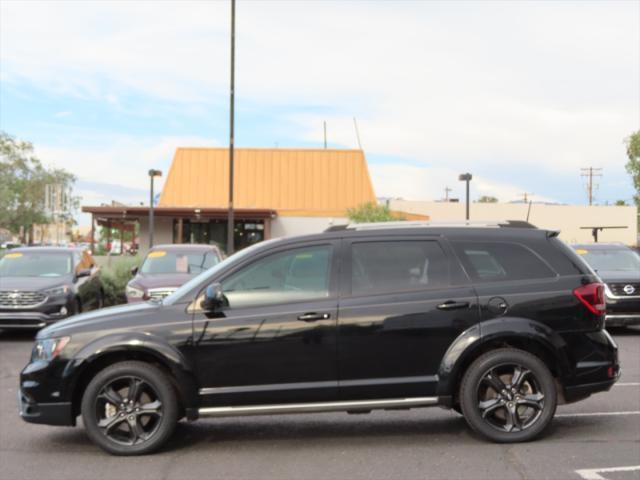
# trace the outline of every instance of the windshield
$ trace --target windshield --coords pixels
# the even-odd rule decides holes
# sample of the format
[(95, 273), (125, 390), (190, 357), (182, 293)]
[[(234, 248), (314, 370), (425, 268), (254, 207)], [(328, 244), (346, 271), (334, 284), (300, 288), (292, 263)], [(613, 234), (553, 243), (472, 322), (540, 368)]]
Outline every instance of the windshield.
[(0, 278), (5, 277), (58, 277), (71, 274), (72, 270), (72, 256), (66, 252), (16, 252), (9, 253), (0, 259)]
[(179, 252), (160, 250), (156, 250), (149, 253), (146, 258), (140, 269), (141, 273), (150, 275), (159, 274), (174, 274), (179, 273), (197, 275), (207, 270), (217, 264), (220, 260), (217, 254), (213, 251), (197, 252)]
[(617, 271), (640, 272), (640, 255), (631, 250), (619, 249), (591, 249), (581, 248), (576, 250), (595, 271)]
[[(173, 293), (163, 299), (162, 303), (169, 305), (177, 303), (187, 294), (192, 290), (199, 287), (203, 287), (222, 270), (226, 268), (229, 264), (237, 262), (250, 255), (257, 249), (267, 244), (270, 244), (278, 241), (278, 239), (271, 239), (250, 246), (240, 251), (235, 253), (218, 263), (210, 269), (193, 278), (184, 284)], [(192, 300), (189, 297), (187, 301)]]

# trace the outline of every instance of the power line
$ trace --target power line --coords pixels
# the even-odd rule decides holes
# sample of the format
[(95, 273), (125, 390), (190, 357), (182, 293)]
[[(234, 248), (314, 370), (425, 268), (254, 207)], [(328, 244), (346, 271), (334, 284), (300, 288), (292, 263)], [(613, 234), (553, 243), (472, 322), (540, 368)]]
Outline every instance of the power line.
[(602, 177), (602, 168), (586, 167), (581, 169), (581, 177), (587, 178), (587, 187), (589, 206), (592, 206), (593, 202), (593, 191), (598, 189), (598, 184), (594, 184), (594, 178)]

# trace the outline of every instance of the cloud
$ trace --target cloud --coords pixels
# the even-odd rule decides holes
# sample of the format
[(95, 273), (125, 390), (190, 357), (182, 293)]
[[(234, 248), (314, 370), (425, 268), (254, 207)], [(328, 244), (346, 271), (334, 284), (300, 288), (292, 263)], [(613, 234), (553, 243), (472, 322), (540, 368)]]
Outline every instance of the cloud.
[[(321, 123), (327, 120), (331, 145), (356, 146), (352, 117), (356, 115), (366, 152), (399, 159), (395, 183), (380, 177), (379, 193), (404, 194), (404, 183), (415, 184), (415, 179), (398, 175), (414, 172), (406, 159), (425, 164), (427, 188), (415, 189), (420, 198), (437, 198), (443, 185), (429, 182), (442, 173), (464, 169), (480, 173), (474, 187), (490, 186), (506, 198), (539, 187), (519, 172), (532, 167), (551, 178), (577, 174), (580, 167), (595, 166), (619, 173), (625, 158), (622, 139), (637, 127), (640, 114), (640, 30), (638, 24), (640, 5), (636, 2), (335, 2), (311, 1), (238, 2), (236, 95), (239, 103), (263, 111), (270, 126), (279, 125), (293, 142), (322, 142)], [(172, 108), (196, 119), (226, 109), (229, 75), (229, 10), (227, 2), (1, 2), (0, 59), (3, 64), (2, 83), (27, 84), (60, 97), (98, 101), (125, 114), (135, 114), (135, 109), (122, 100), (141, 96), (160, 109)], [(147, 166), (167, 157), (168, 145), (162, 138), (136, 139), (118, 135), (103, 149), (49, 145), (44, 151), (68, 167), (78, 168), (81, 176), (99, 175), (131, 186), (143, 181)], [(482, 183), (483, 171), (510, 171), (512, 181)], [(128, 174), (114, 176), (122, 168)]]
[(72, 114), (72, 112), (68, 111), (59, 111), (61, 112), (57, 112), (53, 115), (57, 118), (61, 118), (70, 117)]

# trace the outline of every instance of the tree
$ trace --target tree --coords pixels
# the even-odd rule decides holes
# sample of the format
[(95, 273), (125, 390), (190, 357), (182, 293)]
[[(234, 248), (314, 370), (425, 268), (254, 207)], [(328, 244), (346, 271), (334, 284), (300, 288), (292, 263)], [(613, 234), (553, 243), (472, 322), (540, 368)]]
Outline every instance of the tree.
[(615, 206), (627, 206), (627, 202), (624, 200), (618, 200), (615, 202)]
[(497, 203), (498, 201), (499, 200), (495, 197), (491, 196), (482, 196), (478, 199), (478, 203)]
[(354, 208), (348, 209), (347, 215), (350, 220), (355, 223), (366, 223), (383, 222), (405, 220), (405, 219), (402, 215), (392, 212), (387, 205), (379, 205), (373, 202), (369, 202), (360, 205)]
[[(45, 168), (37, 157), (35, 157), (32, 143), (18, 140), (4, 132), (0, 132), (0, 227), (4, 227), (13, 233), (22, 235), (21, 241), (25, 244), (34, 224), (47, 224), (53, 220), (45, 209), (45, 191), (47, 185), (60, 185), (62, 191), (70, 191), (76, 177), (63, 169)], [(71, 197), (65, 204), (65, 208), (56, 219), (68, 225), (73, 225), (73, 211), (79, 206), (79, 198)]]
[(626, 165), (627, 172), (632, 176), (633, 183), (636, 191), (635, 199), (636, 205), (640, 206), (640, 130), (631, 134), (625, 141), (627, 149), (627, 155), (629, 159)]

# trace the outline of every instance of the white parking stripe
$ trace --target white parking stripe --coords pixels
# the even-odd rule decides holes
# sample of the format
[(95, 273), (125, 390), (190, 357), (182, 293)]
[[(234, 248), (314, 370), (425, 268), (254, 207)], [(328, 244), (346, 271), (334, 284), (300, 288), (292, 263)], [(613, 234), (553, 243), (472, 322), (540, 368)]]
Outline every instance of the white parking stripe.
[(606, 468), (586, 469), (576, 470), (576, 473), (581, 476), (585, 480), (606, 480), (606, 478), (599, 474), (604, 473), (610, 473), (621, 472), (640, 471), (640, 464), (635, 466), (617, 467)]
[(614, 384), (614, 386), (619, 387), (627, 387), (636, 386), (640, 386), (640, 382), (628, 382), (624, 383), (624, 382), (622, 383), (618, 383)]
[(617, 412), (600, 412), (578, 413), (572, 413), (556, 414), (555, 417), (578, 417), (601, 416), (605, 416), (628, 415), (640, 415), (640, 411), (621, 411)]

